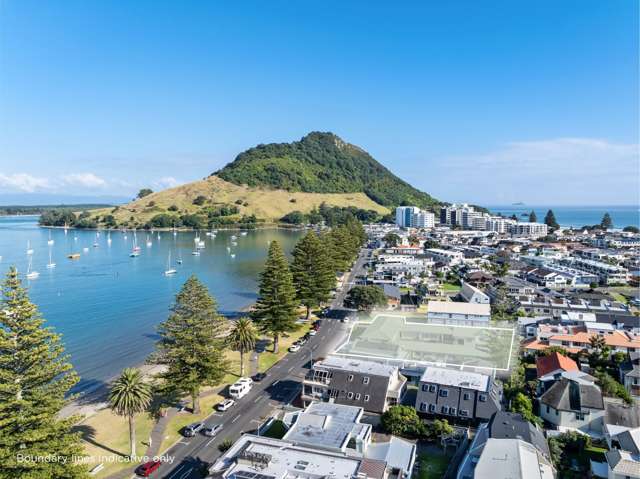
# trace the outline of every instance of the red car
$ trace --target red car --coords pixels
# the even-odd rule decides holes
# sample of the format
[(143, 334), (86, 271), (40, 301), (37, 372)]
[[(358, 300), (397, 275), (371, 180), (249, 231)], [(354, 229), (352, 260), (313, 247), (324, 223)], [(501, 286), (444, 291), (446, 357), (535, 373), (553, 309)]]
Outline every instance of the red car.
[(161, 461), (157, 460), (153, 460), (143, 464), (139, 466), (136, 472), (137, 475), (143, 477), (148, 477), (160, 467)]

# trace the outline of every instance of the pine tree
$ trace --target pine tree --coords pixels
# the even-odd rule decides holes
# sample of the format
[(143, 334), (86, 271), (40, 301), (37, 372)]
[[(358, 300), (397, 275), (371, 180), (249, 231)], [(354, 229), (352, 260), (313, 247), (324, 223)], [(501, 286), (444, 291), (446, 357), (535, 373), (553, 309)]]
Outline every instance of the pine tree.
[(109, 400), (112, 410), (118, 415), (127, 417), (129, 425), (130, 445), (130, 456), (135, 459), (136, 453), (135, 415), (144, 412), (148, 407), (152, 398), (150, 386), (144, 382), (139, 370), (132, 368), (125, 368), (118, 379), (113, 383), (109, 396)]
[(605, 213), (601, 221), (600, 225), (603, 229), (607, 230), (612, 228), (613, 227), (613, 223), (610, 215), (607, 211), (607, 213)]
[(291, 266), (291, 270), (298, 299), (307, 308), (307, 318), (310, 318), (311, 307), (316, 307), (329, 299), (331, 290), (335, 287), (335, 273), (332, 268), (328, 252), (324, 248), (323, 244), (314, 232), (310, 230), (296, 245), (293, 252), (293, 260)]
[(198, 414), (200, 410), (198, 399), (201, 387), (218, 385), (226, 374), (228, 363), (224, 355), (224, 344), (222, 338), (226, 329), (226, 320), (218, 314), (216, 303), (206, 288), (195, 276), (191, 276), (185, 283), (177, 295), (169, 318), (158, 327), (161, 338), (157, 344), (157, 350), (150, 360), (167, 366), (167, 370), (160, 376), (165, 382), (164, 386), (167, 391), (179, 394), (187, 394), (191, 396), (194, 414)]
[(559, 224), (557, 222), (554, 214), (552, 210), (550, 209), (549, 209), (545, 217), (544, 222), (548, 227), (551, 231), (553, 231), (559, 228)]
[(249, 318), (243, 317), (236, 320), (232, 330), (228, 338), (229, 344), (232, 348), (240, 352), (240, 375), (244, 377), (244, 354), (255, 346), (258, 336), (256, 329), (252, 321)]
[[(29, 301), (27, 292), (22, 286), (15, 268), (11, 268), (2, 286), (2, 297), (0, 303), (0, 479), (81, 478), (88, 477), (85, 466), (73, 459), (84, 455), (78, 434), (73, 433), (71, 429), (75, 418), (59, 419), (58, 414), (66, 403), (65, 396), (79, 380), (66, 356), (59, 335), (46, 326), (36, 306)], [(59, 459), (52, 462), (26, 462), (20, 459), (34, 456), (53, 457)]]
[(536, 221), (537, 223), (537, 216), (535, 212), (535, 211), (532, 210), (529, 215), (529, 222), (535, 223)]
[(260, 276), (259, 296), (251, 316), (256, 322), (260, 331), (273, 337), (273, 352), (278, 353), (279, 338), (282, 333), (296, 330), (297, 304), (292, 275), (282, 249), (277, 241), (272, 241), (269, 248), (267, 260), (263, 271)]

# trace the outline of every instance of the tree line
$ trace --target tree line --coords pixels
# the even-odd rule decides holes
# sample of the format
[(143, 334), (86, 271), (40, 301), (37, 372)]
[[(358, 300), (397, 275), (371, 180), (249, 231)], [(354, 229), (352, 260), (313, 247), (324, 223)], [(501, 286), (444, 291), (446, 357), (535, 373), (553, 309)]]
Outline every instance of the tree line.
[[(353, 221), (320, 234), (310, 231), (295, 245), (290, 264), (278, 242), (271, 242), (264, 268), (260, 276), (258, 300), (249, 317), (230, 321), (218, 312), (216, 302), (204, 284), (193, 275), (186, 281), (176, 296), (167, 319), (158, 326), (159, 339), (149, 361), (166, 367), (155, 383), (146, 382), (138, 370), (127, 367), (110, 387), (109, 400), (112, 411), (128, 419), (131, 457), (136, 457), (135, 416), (151, 407), (174, 404), (181, 397), (190, 397), (192, 413), (200, 412), (199, 396), (203, 387), (220, 385), (230, 367), (224, 352), (229, 348), (240, 351), (240, 374), (244, 374), (244, 355), (254, 347), (260, 333), (272, 337), (274, 352), (278, 352), (278, 342), (282, 335), (295, 330), (300, 305), (304, 306), (308, 317), (312, 309), (328, 301), (336, 282), (336, 273), (350, 267), (366, 237), (361, 223)], [(48, 477), (88, 478), (85, 466), (73, 460), (84, 455), (79, 435), (72, 430), (75, 418), (60, 419), (59, 413), (69, 400), (68, 393), (79, 379), (64, 351), (60, 336), (47, 326), (38, 309), (30, 300), (16, 269), (11, 267), (3, 283), (0, 305), (0, 387), (0, 478), (19, 477), (29, 479)], [(64, 461), (23, 462), (18, 458), (44, 455), (68, 458)]]

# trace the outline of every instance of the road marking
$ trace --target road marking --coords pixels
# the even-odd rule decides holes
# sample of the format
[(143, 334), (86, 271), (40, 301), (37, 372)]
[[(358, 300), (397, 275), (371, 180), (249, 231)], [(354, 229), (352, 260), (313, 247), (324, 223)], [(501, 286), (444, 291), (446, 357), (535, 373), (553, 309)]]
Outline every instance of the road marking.
[(180, 479), (183, 479), (189, 475), (190, 475), (190, 474), (193, 469), (194, 468), (189, 468), (181, 477), (180, 475)]
[(259, 396), (252, 402), (256, 403), (262, 399), (262, 396)]
[(276, 380), (272, 385), (272, 386), (276, 386), (280, 381), (281, 380)]
[(295, 367), (296, 366), (292, 366), (292, 367), (288, 369), (288, 373), (291, 373), (292, 371)]
[(231, 422), (233, 423), (238, 419), (239, 419), (241, 415), (239, 415), (235, 417)]
[(212, 437), (205, 445), (205, 447), (208, 447), (216, 438), (217, 437)]

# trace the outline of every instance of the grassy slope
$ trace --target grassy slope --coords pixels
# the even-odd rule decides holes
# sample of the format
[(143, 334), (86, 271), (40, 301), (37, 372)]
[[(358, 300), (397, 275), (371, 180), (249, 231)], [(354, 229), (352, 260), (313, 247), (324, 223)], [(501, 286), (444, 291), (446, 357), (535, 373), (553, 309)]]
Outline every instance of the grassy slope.
[[(388, 209), (376, 203), (362, 193), (341, 193), (337, 194), (292, 192), (281, 190), (269, 190), (236, 185), (225, 181), (215, 176), (211, 176), (204, 180), (197, 181), (155, 193), (121, 207), (113, 214), (119, 223), (128, 220), (132, 215), (140, 223), (144, 223), (158, 213), (168, 213), (167, 208), (175, 204), (180, 210), (174, 214), (197, 213), (202, 207), (192, 204), (195, 198), (201, 195), (207, 197), (211, 202), (203, 206), (215, 204), (235, 204), (236, 199), (248, 203), (248, 206), (238, 205), (241, 214), (249, 215), (254, 214), (260, 219), (275, 221), (295, 209), (307, 213), (324, 202), (332, 206), (353, 206), (358, 208), (374, 210), (383, 214), (388, 213)], [(111, 208), (92, 211), (95, 215), (111, 214)], [(156, 204), (152, 207), (146, 206), (152, 201)]]

